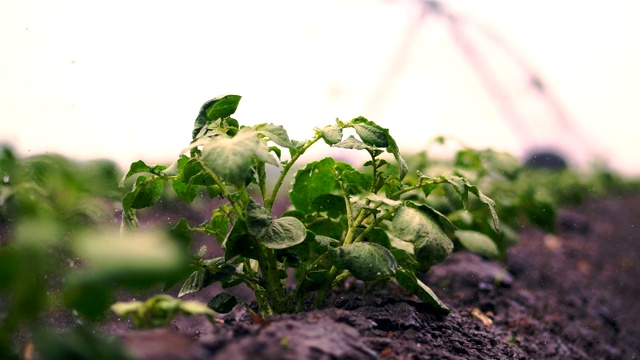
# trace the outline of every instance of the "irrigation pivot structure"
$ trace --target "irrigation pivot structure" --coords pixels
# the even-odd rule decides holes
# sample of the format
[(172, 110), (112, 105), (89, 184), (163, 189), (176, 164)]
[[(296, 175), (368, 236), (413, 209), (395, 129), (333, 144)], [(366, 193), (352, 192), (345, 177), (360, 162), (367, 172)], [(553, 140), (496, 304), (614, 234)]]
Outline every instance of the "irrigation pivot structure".
[(452, 12), (440, 1), (430, 0), (414, 0), (419, 10), (409, 23), (389, 66), (376, 85), (368, 104), (368, 113), (378, 113), (393, 89), (395, 80), (404, 68), (410, 51), (420, 40), (420, 31), (428, 19), (443, 22), (457, 48), (478, 78), (482, 86), (522, 146), (526, 163), (551, 167), (561, 167), (570, 159), (581, 164), (593, 156), (592, 144), (574, 123), (542, 77), (525, 58), (499, 34), (488, 27), (466, 16)]

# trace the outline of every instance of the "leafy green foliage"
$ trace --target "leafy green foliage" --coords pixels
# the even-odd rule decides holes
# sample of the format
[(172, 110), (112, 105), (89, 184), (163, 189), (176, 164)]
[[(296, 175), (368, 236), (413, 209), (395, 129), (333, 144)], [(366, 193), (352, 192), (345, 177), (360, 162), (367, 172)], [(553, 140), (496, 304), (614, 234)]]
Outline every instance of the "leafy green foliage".
[[(517, 229), (529, 223), (551, 233), (556, 230), (557, 211), (560, 206), (576, 205), (588, 198), (621, 192), (639, 191), (638, 181), (624, 179), (601, 167), (597, 167), (591, 172), (579, 172), (571, 169), (555, 170), (527, 168), (510, 154), (489, 149), (473, 149), (463, 145), (454, 155), (452, 161), (430, 159), (426, 151), (408, 157), (408, 163), (417, 168), (417, 178), (428, 180), (422, 191), (428, 196), (426, 204), (446, 217), (457, 229), (452, 237), (455, 250), (468, 250), (490, 258), (504, 259), (507, 248), (517, 242)], [(432, 144), (443, 144), (451, 140), (440, 137), (433, 140)], [(500, 226), (497, 232), (497, 216), (500, 212)], [(437, 187), (437, 184), (447, 184), (451, 186)]]
[(139, 301), (117, 302), (110, 306), (113, 312), (124, 318), (131, 317), (134, 324), (140, 329), (168, 326), (175, 316), (179, 314), (194, 315), (205, 315), (213, 319), (216, 313), (206, 305), (196, 301), (184, 301), (168, 295), (156, 295), (143, 302)]
[(392, 223), (393, 229), (397, 237), (413, 244), (413, 251), (417, 261), (425, 270), (445, 259), (453, 251), (453, 242), (447, 235), (437, 221), (432, 218), (428, 215), (416, 209), (406, 206), (398, 208), (395, 214)]
[(194, 123), (194, 128), (192, 134), (194, 140), (208, 124), (219, 119), (227, 118), (234, 113), (240, 100), (240, 96), (234, 95), (228, 95), (222, 96), (210, 100), (203, 104)]
[(308, 163), (305, 167), (297, 171), (292, 186), (292, 190), (290, 196), (290, 200), (297, 210), (305, 212), (309, 212), (313, 210), (313, 201), (320, 196), (326, 195), (330, 195), (336, 185), (336, 175), (333, 169), (335, 165), (335, 161), (331, 158), (325, 158), (325, 159)]
[(473, 252), (492, 258), (497, 258), (499, 255), (499, 251), (495, 242), (488, 236), (480, 232), (468, 230), (457, 230), (455, 233), (457, 240), (461, 243), (463, 247)]
[[(460, 244), (494, 257), (496, 247), (491, 239), (481, 233), (459, 230), (447, 216), (428, 203), (427, 198), (441, 186), (452, 186), (463, 208), (470, 206), (472, 198), (484, 205), (494, 232), (499, 234), (499, 225), (494, 202), (463, 176), (427, 176), (418, 172), (408, 181), (408, 166), (389, 130), (361, 117), (317, 128), (311, 140), (293, 141), (282, 126), (271, 124), (241, 125), (231, 117), (237, 107), (240, 96), (228, 95), (206, 102), (201, 109), (193, 129), (193, 140), (175, 162), (167, 167), (160, 165), (150, 166), (141, 161), (133, 163), (124, 180), (136, 178), (131, 189), (123, 198), (123, 229), (130, 231), (136, 228), (135, 212), (158, 201), (163, 187), (159, 183), (170, 183), (180, 199), (190, 204), (198, 191), (212, 194), (226, 201), (213, 211), (209, 220), (199, 225), (190, 225), (183, 219), (179, 224), (180, 237), (188, 238), (190, 231), (212, 235), (222, 246), (223, 256), (206, 259), (203, 252), (192, 255), (192, 272), (185, 277), (179, 296), (190, 294), (219, 281), (225, 288), (243, 283), (254, 291), (262, 315), (300, 310), (308, 297), (315, 297), (314, 305), (319, 307), (333, 285), (339, 285), (351, 276), (362, 281), (394, 281), (440, 311), (450, 311), (417, 276), (443, 260)], [(351, 151), (365, 151), (371, 158), (359, 169), (331, 157), (306, 163), (293, 174), (293, 167), (309, 148), (321, 140), (330, 146)], [(289, 197), (292, 208), (280, 217), (272, 215), (273, 206), (288, 175), (292, 176)], [(209, 302), (212, 309), (227, 310), (237, 303), (237, 299), (225, 294)], [(285, 288), (290, 268), (297, 280), (293, 289)], [(345, 129), (353, 129), (356, 135), (344, 136)], [(276, 174), (276, 179), (267, 179), (267, 173)]]
[(390, 278), (395, 274), (398, 264), (395, 258), (387, 248), (375, 243), (364, 242), (342, 246), (333, 252), (336, 266), (347, 270), (356, 278), (365, 281), (369, 281)]
[[(188, 258), (182, 248), (178, 249), (171, 235), (159, 232), (120, 235), (110, 224), (115, 210), (114, 203), (123, 197), (124, 193), (118, 186), (120, 171), (114, 163), (104, 160), (76, 162), (57, 155), (37, 155), (22, 159), (15, 156), (10, 148), (0, 149), (0, 295), (3, 306), (3, 320), (0, 324), (0, 358), (14, 358), (16, 353), (11, 346), (14, 334), (26, 331), (37, 333), (34, 342), (39, 354), (46, 358), (66, 358), (72, 354), (85, 354), (87, 358), (112, 358), (119, 353), (113, 344), (96, 339), (88, 330), (78, 329), (63, 337), (54, 332), (35, 324), (53, 312), (60, 313), (86, 321), (104, 317), (113, 301), (115, 288), (146, 288), (165, 281), (167, 277), (184, 276)], [(137, 206), (155, 198), (143, 194), (151, 193), (141, 179), (134, 197), (129, 196), (130, 206)], [(144, 168), (148, 173), (159, 172), (159, 168)], [(141, 171), (139, 164), (133, 170)]]
[(52, 329), (39, 329), (34, 336), (35, 350), (37, 354), (44, 355), (45, 359), (52, 360), (85, 359), (106, 360), (117, 359), (126, 360), (133, 359), (114, 335), (108, 335), (100, 333), (88, 326), (80, 326), (71, 330), (65, 331), (56, 331)]
[(220, 293), (210, 300), (207, 306), (216, 312), (221, 313), (227, 313), (231, 311), (238, 303), (237, 299), (234, 296), (227, 293)]

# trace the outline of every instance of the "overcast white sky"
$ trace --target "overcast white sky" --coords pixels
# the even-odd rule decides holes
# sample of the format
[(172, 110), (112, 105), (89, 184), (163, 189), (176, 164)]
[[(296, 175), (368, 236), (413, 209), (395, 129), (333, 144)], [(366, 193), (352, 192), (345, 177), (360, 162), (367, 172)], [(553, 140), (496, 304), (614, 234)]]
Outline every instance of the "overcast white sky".
[[(413, 39), (405, 61), (392, 72), (393, 82), (384, 80), (406, 32), (421, 8), (419, 1), (382, 0), (308, 1), (186, 1), (181, 3), (134, 1), (0, 1), (0, 142), (10, 142), (21, 154), (55, 152), (78, 158), (109, 157), (124, 165), (139, 159), (154, 162), (169, 162), (188, 144), (195, 115), (203, 102), (220, 94), (235, 93), (243, 96), (236, 118), (245, 125), (269, 122), (284, 125), (294, 139), (310, 138), (315, 127), (363, 115), (390, 129), (403, 151), (418, 150), (436, 135), (454, 136), (473, 146), (489, 146), (519, 154), (536, 144), (567, 143), (573, 152), (582, 153), (584, 144), (590, 153), (606, 157), (614, 169), (640, 176), (640, 98), (640, 3), (636, 1), (462, 0), (442, 2), (451, 12), (487, 25), (512, 45), (540, 74), (569, 115), (581, 137), (569, 144), (569, 133), (547, 117), (551, 111), (532, 99), (530, 86), (498, 56), (486, 60), (514, 79), (506, 82), (528, 118), (531, 137), (525, 141), (512, 129), (482, 86), (441, 17), (427, 17)], [(492, 51), (480, 36), (471, 42), (490, 55)], [(380, 87), (384, 98), (371, 103)]]

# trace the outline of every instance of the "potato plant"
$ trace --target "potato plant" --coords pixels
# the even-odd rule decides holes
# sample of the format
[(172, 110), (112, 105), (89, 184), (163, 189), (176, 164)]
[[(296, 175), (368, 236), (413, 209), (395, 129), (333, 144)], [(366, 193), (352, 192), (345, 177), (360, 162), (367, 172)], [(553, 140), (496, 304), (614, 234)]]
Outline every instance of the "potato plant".
[[(496, 233), (499, 227), (493, 201), (462, 176), (428, 176), (418, 172), (408, 181), (409, 169), (396, 142), (386, 129), (362, 117), (317, 128), (310, 139), (302, 141), (290, 139), (284, 127), (275, 124), (241, 125), (233, 116), (241, 96), (226, 94), (203, 104), (194, 125), (191, 142), (172, 165), (148, 165), (143, 161), (134, 162), (122, 182), (132, 179), (133, 186), (123, 199), (122, 232), (136, 231), (137, 225), (136, 211), (154, 205), (160, 200), (168, 184), (181, 200), (191, 203), (203, 192), (213, 199), (224, 200), (203, 224), (190, 224), (182, 218), (172, 230), (175, 235), (188, 240), (191, 233), (206, 233), (222, 247), (221, 257), (205, 258), (205, 248), (192, 256), (192, 270), (185, 279), (168, 281), (167, 286), (182, 280), (179, 297), (196, 292), (216, 282), (227, 288), (243, 283), (253, 291), (262, 316), (303, 310), (308, 299), (318, 308), (334, 285), (342, 286), (349, 277), (364, 281), (393, 281), (436, 309), (448, 314), (449, 310), (418, 277), (446, 258), (454, 250), (454, 243), (481, 253), (497, 255), (496, 243), (487, 235), (472, 229), (457, 230), (449, 218), (428, 203), (427, 198), (436, 189), (446, 185), (454, 191), (464, 207), (472, 194), (483, 205)], [(322, 143), (339, 149), (367, 152), (369, 160), (357, 167), (330, 157), (302, 164), (297, 164), (308, 149)], [(279, 216), (273, 216), (273, 208), (289, 175), (293, 178), (289, 190), (290, 210)], [(228, 311), (238, 301), (224, 292), (209, 305), (218, 312)], [(294, 282), (287, 281), (291, 273), (295, 278)], [(266, 175), (276, 173), (274, 180)]]
[(600, 165), (594, 164), (593, 168), (580, 171), (573, 169), (548, 169), (527, 167), (511, 154), (490, 149), (477, 149), (461, 144), (450, 160), (434, 160), (428, 156), (434, 146), (452, 143), (456, 140), (439, 137), (432, 140), (427, 150), (407, 156), (407, 163), (427, 174), (447, 174), (455, 176), (462, 176), (481, 187), (484, 193), (493, 199), (500, 214), (500, 233), (495, 231), (482, 203), (471, 199), (464, 209), (460, 209), (460, 200), (453, 190), (445, 187), (434, 190), (426, 202), (446, 215), (459, 230), (471, 229), (481, 232), (492, 238), (498, 247), (499, 254), (498, 258), (505, 259), (507, 248), (517, 242), (517, 229), (526, 225), (532, 225), (551, 233), (556, 232), (556, 219), (559, 208), (581, 204), (588, 198), (594, 198), (629, 193), (638, 190), (638, 181), (631, 178), (624, 178)]

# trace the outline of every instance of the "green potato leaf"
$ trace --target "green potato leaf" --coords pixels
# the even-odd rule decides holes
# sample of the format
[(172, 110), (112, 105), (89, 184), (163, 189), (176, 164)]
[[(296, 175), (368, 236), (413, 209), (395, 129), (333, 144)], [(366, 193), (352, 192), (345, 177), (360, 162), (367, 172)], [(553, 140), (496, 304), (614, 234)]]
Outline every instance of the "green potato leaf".
[(164, 189), (164, 184), (162, 179), (157, 177), (148, 178), (144, 176), (139, 176), (136, 180), (133, 190), (125, 195), (123, 199), (123, 208), (140, 209), (148, 207), (156, 203), (162, 196)]
[(192, 137), (194, 140), (203, 128), (215, 120), (228, 117), (236, 111), (241, 97), (237, 95), (222, 95), (208, 101), (203, 104), (194, 123), (194, 127), (192, 133)]
[(181, 199), (190, 205), (194, 200), (198, 193), (198, 187), (176, 180), (171, 182), (172, 188), (178, 196)]
[(193, 293), (201, 290), (205, 288), (204, 281), (207, 271), (206, 269), (199, 269), (199, 270), (192, 272), (187, 279), (182, 285), (178, 294), (179, 298)]
[(225, 314), (231, 312), (236, 305), (238, 304), (238, 300), (233, 295), (226, 293), (220, 293), (214, 297), (208, 302), (207, 307), (213, 310), (218, 313)]
[(414, 253), (421, 266), (425, 270), (445, 259), (453, 250), (454, 244), (446, 234), (436, 220), (427, 214), (411, 207), (401, 206), (396, 210), (392, 223), (393, 233), (399, 238), (414, 244)]
[(399, 268), (396, 272), (395, 277), (399, 285), (401, 286), (411, 293), (417, 296), (419, 299), (433, 307), (433, 308), (446, 314), (450, 313), (451, 311), (435, 294), (428, 286), (418, 279), (413, 272), (402, 268)]
[(178, 294), (178, 298), (182, 297), (189, 294), (199, 291), (205, 287), (204, 282), (207, 271), (206, 269), (200, 269), (193, 272), (187, 279), (183, 284)]
[(373, 122), (368, 120), (363, 117), (359, 117), (352, 120), (355, 131), (365, 144), (372, 146), (376, 148), (385, 148), (389, 146), (388, 137), (388, 130), (383, 128), (379, 126)]
[(215, 237), (218, 243), (222, 244), (228, 232), (229, 228), (230, 221), (227, 212), (220, 208), (213, 210), (211, 218), (207, 227), (208, 232)]
[(414, 254), (418, 262), (419, 262), (421, 271), (426, 271), (434, 265), (439, 263), (448, 257), (453, 250), (454, 246), (452, 242), (446, 235), (443, 237), (438, 236), (433, 238), (425, 237), (420, 239), (414, 243)]
[(119, 186), (124, 187), (126, 179), (127, 179), (133, 175), (141, 173), (150, 173), (156, 175), (161, 175), (165, 169), (168, 168), (164, 165), (152, 165), (154, 166), (147, 165), (143, 160), (138, 160), (130, 165), (129, 171), (124, 175), (120, 181)]
[(338, 174), (338, 179), (348, 194), (359, 194), (363, 192), (369, 192), (373, 180), (371, 175), (363, 173), (353, 168), (350, 164), (342, 162), (336, 162), (334, 168), (336, 174)]
[(253, 127), (253, 129), (278, 145), (287, 148), (294, 148), (295, 146), (291, 141), (286, 131), (283, 126), (279, 125), (269, 124), (261, 124)]
[(246, 207), (247, 227), (248, 233), (253, 236), (260, 238), (267, 232), (270, 226), (273, 222), (272, 214), (265, 208), (261, 206), (251, 199), (248, 203)]
[(368, 281), (386, 279), (394, 275), (397, 268), (397, 262), (390, 251), (383, 246), (373, 243), (355, 243), (338, 248), (335, 252), (338, 267), (346, 269), (356, 278), (364, 281)]
[(408, 172), (408, 166), (407, 164), (400, 154), (400, 151), (394, 139), (389, 135), (388, 138), (389, 145), (387, 148), (387, 152), (391, 153), (394, 157), (399, 167), (399, 175), (398, 177), (401, 182), (405, 177)]
[(343, 133), (342, 128), (338, 125), (330, 125), (320, 129), (315, 129), (320, 132), (322, 137), (326, 144), (331, 146), (336, 144), (342, 141)]
[(293, 217), (282, 217), (272, 221), (269, 227), (260, 238), (261, 244), (268, 248), (277, 249), (284, 249), (302, 243), (306, 237), (306, 229), (303, 223), (299, 220)]
[(465, 249), (478, 254), (492, 258), (498, 258), (500, 253), (495, 243), (491, 238), (484, 234), (476, 231), (466, 230), (458, 230), (454, 233), (457, 239)]
[(356, 132), (366, 144), (376, 147), (384, 147), (388, 153), (392, 154), (398, 164), (399, 170), (398, 178), (401, 182), (408, 172), (408, 166), (407, 164), (400, 154), (399, 148), (396, 142), (390, 134), (388, 130), (379, 126), (373, 122), (361, 117), (359, 117), (352, 120), (353, 125)]
[(465, 208), (468, 206), (468, 193), (470, 192), (475, 195), (480, 201), (486, 205), (490, 212), (493, 221), (493, 225), (497, 232), (499, 229), (499, 219), (495, 207), (495, 202), (484, 194), (476, 185), (472, 185), (469, 181), (462, 177), (458, 176), (446, 176), (442, 175), (435, 177), (431, 177), (423, 174), (418, 171), (418, 175), (421, 179), (425, 179), (428, 181), (427, 185), (447, 183), (453, 186)]
[(397, 248), (391, 248), (391, 252), (397, 261), (399, 266), (406, 269), (413, 271), (419, 271), (420, 265), (415, 259), (412, 254), (407, 251), (403, 249)]
[(349, 149), (362, 150), (366, 150), (374, 152), (379, 150), (374, 146), (369, 145), (364, 142), (357, 139), (352, 135), (341, 141), (339, 143), (333, 144), (333, 147)]
[(261, 206), (251, 199), (246, 207), (247, 223), (247, 230), (250, 235), (255, 237), (266, 247), (274, 249), (284, 249), (298, 244), (304, 241), (306, 234), (306, 229), (303, 223), (295, 217), (282, 217), (277, 219), (273, 219), (271, 213), (265, 208)]
[(237, 220), (223, 242), (222, 247), (224, 250), (224, 254), (225, 260), (229, 260), (239, 255), (242, 256), (253, 259), (258, 259), (259, 255), (258, 251), (260, 251), (259, 246), (248, 232), (246, 221)]
[(321, 212), (327, 212), (327, 215), (331, 218), (337, 218), (341, 215), (346, 214), (346, 206), (344, 198), (340, 196), (332, 194), (322, 194), (315, 198), (312, 202), (312, 207), (314, 211)]
[(268, 164), (278, 165), (277, 160), (270, 153), (267, 144), (258, 138), (258, 134), (254, 131), (247, 128), (243, 128), (233, 137), (222, 134), (211, 137), (200, 138), (191, 144), (190, 149), (202, 145), (202, 162), (225, 181), (237, 185), (242, 184), (245, 180), (251, 166), (252, 166), (254, 157)]
[(292, 185), (290, 193), (290, 200), (296, 209), (309, 213), (314, 211), (313, 206), (313, 200), (321, 195), (331, 193), (335, 186), (336, 182), (336, 177), (333, 168), (336, 162), (331, 158), (325, 158), (325, 159), (308, 163), (305, 167), (296, 172)]
[(338, 221), (333, 220), (328, 218), (320, 218), (308, 225), (308, 229), (318, 235), (321, 235), (336, 239), (341, 239), (346, 229), (344, 224)]
[(192, 185), (211, 186), (215, 184), (215, 182), (211, 176), (205, 170), (202, 163), (197, 159), (193, 158), (188, 160), (181, 169), (178, 175), (178, 180), (187, 184)]

